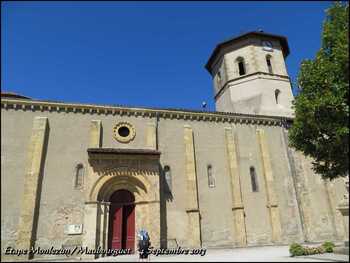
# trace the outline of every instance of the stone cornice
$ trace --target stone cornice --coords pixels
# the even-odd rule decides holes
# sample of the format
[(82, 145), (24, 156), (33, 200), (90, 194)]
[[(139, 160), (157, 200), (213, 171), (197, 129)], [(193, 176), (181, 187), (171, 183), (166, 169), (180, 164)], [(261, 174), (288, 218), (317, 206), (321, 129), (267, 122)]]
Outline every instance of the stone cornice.
[(290, 122), (294, 119), (286, 117), (274, 116), (255, 115), (224, 112), (210, 112), (190, 110), (155, 109), (147, 108), (126, 107), (86, 104), (54, 102), (42, 101), (11, 99), (7, 99), (1, 98), (1, 109), (10, 109), (26, 111), (53, 112), (60, 112), (80, 114), (88, 114), (111, 115), (145, 117), (152, 118), (157, 117), (165, 119), (180, 119), (194, 121), (224, 122), (231, 123), (249, 124), (264, 125), (283, 126), (288, 122)]

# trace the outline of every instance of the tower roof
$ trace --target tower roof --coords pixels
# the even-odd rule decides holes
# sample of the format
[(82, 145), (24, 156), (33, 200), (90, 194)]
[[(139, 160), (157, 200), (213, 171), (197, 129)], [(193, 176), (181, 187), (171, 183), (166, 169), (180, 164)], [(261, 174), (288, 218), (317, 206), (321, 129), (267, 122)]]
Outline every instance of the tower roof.
[(24, 96), (20, 94), (12, 92), (7, 92), (3, 91), (5, 92), (1, 92), (1, 98), (5, 98), (20, 99), (32, 99), (26, 96)]
[(211, 68), (212, 64), (216, 57), (219, 53), (221, 49), (230, 45), (235, 42), (239, 41), (245, 38), (248, 38), (254, 36), (261, 36), (278, 39), (280, 42), (282, 47), (282, 51), (285, 58), (286, 57), (290, 54), (287, 38), (283, 36), (267, 33), (260, 31), (253, 31), (239, 35), (217, 44), (208, 61), (205, 66), (205, 68), (210, 72), (208, 73), (212, 73), (212, 69)]

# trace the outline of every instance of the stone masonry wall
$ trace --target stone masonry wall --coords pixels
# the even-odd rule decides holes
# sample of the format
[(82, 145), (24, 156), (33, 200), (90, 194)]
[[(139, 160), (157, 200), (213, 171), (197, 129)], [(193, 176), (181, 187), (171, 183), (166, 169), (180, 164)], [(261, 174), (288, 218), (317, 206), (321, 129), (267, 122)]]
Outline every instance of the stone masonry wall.
[[(248, 246), (278, 243), (288, 244), (294, 241), (313, 241), (343, 239), (344, 235), (340, 214), (334, 209), (345, 191), (343, 184), (338, 180), (327, 185), (318, 176), (314, 175), (310, 167), (310, 161), (300, 154), (289, 150), (284, 128), (277, 125), (271, 125), (209, 120), (197, 120), (174, 118), (160, 118), (157, 124), (155, 116), (135, 116), (89, 113), (60, 112), (2, 109), (1, 131), (2, 171), (2, 213), (1, 217), (2, 231), (2, 254), (7, 246), (15, 246), (17, 237), (22, 198), (24, 186), (25, 165), (34, 117), (46, 117), (49, 129), (46, 155), (44, 163), (38, 222), (35, 245), (45, 248), (53, 246), (57, 247), (78, 245), (82, 245), (82, 235), (66, 235), (63, 228), (67, 224), (81, 224), (84, 220), (84, 189), (74, 189), (74, 171), (77, 163), (82, 163), (86, 169), (88, 162), (87, 150), (89, 143), (89, 129), (91, 120), (100, 120), (102, 127), (102, 148), (123, 148), (144, 149), (155, 143), (146, 136), (152, 126), (156, 125), (158, 149), (161, 153), (160, 160), (160, 171), (167, 165), (171, 168), (172, 188), (171, 194), (163, 195), (166, 210), (161, 209), (162, 224), (160, 232), (169, 245), (176, 243), (182, 247), (190, 245), (187, 234), (189, 228), (197, 219), (188, 215), (187, 199), (186, 152), (185, 127), (191, 128), (193, 135), (193, 144), (199, 214), (200, 218), (198, 226), (200, 242), (203, 247), (231, 247), (246, 243)], [(126, 145), (113, 139), (113, 126), (120, 121), (127, 121), (135, 127), (136, 133), (135, 139)], [(231, 178), (240, 178), (243, 218), (237, 216), (235, 202), (239, 197), (232, 192)], [(232, 158), (228, 156), (226, 131), (229, 130), (235, 143), (236, 169), (230, 170)], [(259, 191), (253, 193), (250, 175), (250, 166), (255, 168)], [(237, 234), (237, 222), (245, 228), (246, 241), (242, 243)], [(215, 187), (208, 187), (208, 165), (212, 166)], [(273, 189), (276, 200), (272, 207), (268, 207), (268, 192)], [(280, 223), (280, 238), (274, 239), (272, 233)], [(264, 137), (258, 137), (259, 130), (263, 131)]]

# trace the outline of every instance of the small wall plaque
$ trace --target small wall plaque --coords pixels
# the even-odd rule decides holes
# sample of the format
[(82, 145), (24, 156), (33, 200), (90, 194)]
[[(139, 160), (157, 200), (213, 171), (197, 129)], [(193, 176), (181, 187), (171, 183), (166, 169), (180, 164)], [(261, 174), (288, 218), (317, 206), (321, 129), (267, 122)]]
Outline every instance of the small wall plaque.
[(83, 226), (82, 224), (67, 224), (69, 225), (65, 225), (64, 232), (66, 234), (71, 235), (75, 235), (82, 234)]

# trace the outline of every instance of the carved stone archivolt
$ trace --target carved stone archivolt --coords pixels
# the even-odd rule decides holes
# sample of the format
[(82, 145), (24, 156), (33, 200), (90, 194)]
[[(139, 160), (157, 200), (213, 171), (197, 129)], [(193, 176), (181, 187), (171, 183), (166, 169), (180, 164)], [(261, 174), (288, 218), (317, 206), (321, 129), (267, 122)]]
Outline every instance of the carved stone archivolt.
[(100, 176), (105, 175), (131, 175), (135, 176), (140, 175), (158, 175), (158, 166), (156, 160), (150, 160), (146, 163), (144, 160), (130, 159), (97, 159), (93, 160), (89, 160), (92, 166), (94, 171)]
[[(109, 187), (114, 185), (113, 191), (120, 187), (124, 187), (132, 192), (139, 192), (134, 189), (129, 189), (126, 187), (133, 187), (139, 185), (143, 185), (146, 187), (139, 187), (139, 191), (142, 189), (147, 192), (151, 191), (159, 192), (159, 152), (151, 150), (115, 149), (98, 148), (94, 149), (88, 149), (89, 161), (92, 170), (91, 183), (90, 200), (96, 201), (97, 194), (101, 191), (104, 192), (104, 187), (102, 187), (106, 182)], [(154, 196), (159, 194), (154, 194)], [(145, 201), (141, 199), (140, 201)]]
[[(108, 207), (111, 201), (110, 198), (117, 190), (126, 190), (133, 194), (135, 198), (133, 203), (135, 206), (135, 229), (139, 229), (143, 228), (149, 231), (152, 244), (157, 248), (160, 243), (160, 207), (159, 184), (159, 152), (154, 150), (136, 149), (117, 149), (95, 148), (89, 148), (88, 151), (90, 168), (89, 183), (86, 189), (86, 196), (84, 220), (85, 232), (83, 246), (100, 247), (108, 247), (109, 225), (109, 212)], [(135, 241), (135, 250), (137, 248)]]

